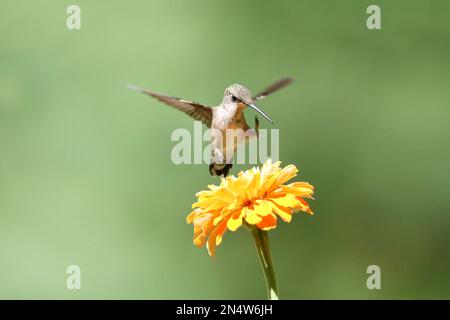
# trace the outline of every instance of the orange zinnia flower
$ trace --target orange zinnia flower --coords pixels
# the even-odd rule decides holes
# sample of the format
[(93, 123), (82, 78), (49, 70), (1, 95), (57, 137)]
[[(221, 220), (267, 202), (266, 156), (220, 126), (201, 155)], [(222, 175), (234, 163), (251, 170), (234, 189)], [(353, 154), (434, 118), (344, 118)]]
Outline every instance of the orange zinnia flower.
[(208, 185), (209, 190), (202, 191), (196, 194), (198, 201), (192, 205), (193, 211), (187, 216), (186, 221), (194, 224), (194, 234), (193, 241), (196, 246), (201, 247), (206, 243), (208, 252), (212, 257), (215, 253), (215, 247), (221, 243), (223, 234), (226, 230), (235, 231), (244, 223), (265, 230), (269, 230), (276, 227), (278, 215), (284, 222), (290, 222), (294, 211), (300, 210), (313, 215), (312, 211), (304, 198), (313, 199), (313, 186), (305, 182), (295, 182), (284, 186), (283, 184), (297, 175), (298, 170), (293, 164), (280, 169), (280, 162), (272, 163), (270, 159), (260, 168), (254, 168), (239, 173), (238, 177), (230, 176), (222, 178), (220, 186)]

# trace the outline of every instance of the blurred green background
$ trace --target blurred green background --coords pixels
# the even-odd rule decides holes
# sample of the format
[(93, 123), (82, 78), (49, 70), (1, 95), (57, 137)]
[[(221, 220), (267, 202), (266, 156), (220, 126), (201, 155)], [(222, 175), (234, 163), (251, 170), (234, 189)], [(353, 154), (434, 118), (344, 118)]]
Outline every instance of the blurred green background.
[[(175, 166), (170, 160), (172, 130), (182, 127), (193, 131), (193, 123), (187, 116), (123, 86), (129, 82), (162, 92), (214, 105), (220, 102), (225, 87), (238, 81), (255, 92), (285, 74), (296, 78), (294, 84), (259, 104), (271, 115), (280, 131), (280, 157), (284, 164), (296, 164), (302, 172), (296, 180), (309, 181), (316, 186), (315, 217), (298, 213), (290, 224), (281, 223), (270, 235), (281, 299), (351, 299), (450, 298), (450, 169), (450, 58), (450, 3), (446, 1), (209, 1), (205, 0), (145, 1), (33, 1), (1, 0), (0, 11), (0, 298), (225, 299), (265, 299), (264, 280), (250, 235), (245, 229), (227, 233), (214, 258), (192, 244), (193, 227), (184, 223), (196, 192), (219, 180), (209, 176), (207, 165)], [(81, 31), (69, 31), (66, 27), (66, 7), (72, 3), (81, 6)], [(378, 4), (382, 11), (382, 30), (372, 31), (366, 29), (367, 5)], [(381, 266), (382, 290), (366, 289), (366, 267), (373, 264)], [(66, 289), (66, 268), (73, 263), (81, 267), (81, 291)], [(247, 166), (236, 166), (232, 173)], [(249, 110), (247, 120), (255, 115)]]

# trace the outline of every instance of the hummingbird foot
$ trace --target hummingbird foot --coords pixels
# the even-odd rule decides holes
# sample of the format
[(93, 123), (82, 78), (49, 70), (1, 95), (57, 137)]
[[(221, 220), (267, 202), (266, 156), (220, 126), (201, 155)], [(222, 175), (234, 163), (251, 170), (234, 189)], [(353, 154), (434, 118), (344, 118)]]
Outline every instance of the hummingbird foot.
[(232, 167), (232, 164), (223, 164), (211, 163), (209, 167), (209, 169), (211, 176), (221, 176), (226, 177)]

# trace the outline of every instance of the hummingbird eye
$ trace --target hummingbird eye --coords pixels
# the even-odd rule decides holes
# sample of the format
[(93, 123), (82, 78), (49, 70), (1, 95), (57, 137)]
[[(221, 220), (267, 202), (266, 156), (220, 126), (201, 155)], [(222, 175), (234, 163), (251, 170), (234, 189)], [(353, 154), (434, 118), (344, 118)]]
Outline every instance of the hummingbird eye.
[(236, 96), (232, 95), (232, 97), (231, 97), (233, 102), (236, 102), (238, 100)]

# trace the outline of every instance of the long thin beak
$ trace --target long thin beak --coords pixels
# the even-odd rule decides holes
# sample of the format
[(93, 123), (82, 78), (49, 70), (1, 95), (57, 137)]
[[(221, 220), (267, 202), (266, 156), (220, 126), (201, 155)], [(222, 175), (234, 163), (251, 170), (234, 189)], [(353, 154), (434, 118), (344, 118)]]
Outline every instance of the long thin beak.
[(273, 124), (273, 122), (269, 117), (269, 116), (253, 103), (247, 105), (249, 106), (249, 107), (255, 110), (259, 113), (267, 120), (272, 124)]

